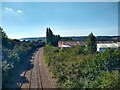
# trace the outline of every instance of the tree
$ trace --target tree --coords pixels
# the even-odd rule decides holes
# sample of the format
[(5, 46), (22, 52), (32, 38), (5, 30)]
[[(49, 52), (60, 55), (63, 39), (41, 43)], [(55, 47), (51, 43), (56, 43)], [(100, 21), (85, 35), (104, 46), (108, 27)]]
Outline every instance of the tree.
[(50, 43), (51, 44), (53, 36), (53, 33), (50, 28), (47, 28), (46, 37), (46, 43), (49, 44)]
[(38, 38), (38, 42), (41, 42), (43, 40), (40, 38)]
[(4, 29), (0, 27), (0, 31), (1, 35), (0, 33), (0, 38), (2, 42), (2, 46), (8, 48), (9, 48), (8, 36), (6, 34), (3, 30)]
[(94, 33), (90, 33), (88, 36), (87, 41), (87, 49), (89, 53), (93, 53), (96, 52), (96, 37), (92, 34)]
[(60, 35), (54, 35), (51, 29), (49, 28), (47, 28), (46, 31), (46, 43), (54, 46), (57, 46), (59, 40), (61, 40), (61, 39)]

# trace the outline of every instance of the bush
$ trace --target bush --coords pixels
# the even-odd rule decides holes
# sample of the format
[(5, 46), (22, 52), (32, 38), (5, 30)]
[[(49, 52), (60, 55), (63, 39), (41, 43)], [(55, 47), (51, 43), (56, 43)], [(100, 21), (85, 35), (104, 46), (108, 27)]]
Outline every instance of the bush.
[(102, 53), (98, 53), (88, 54), (85, 49), (85, 47), (83, 47), (77, 46), (72, 48), (66, 49), (62, 49), (62, 50), (56, 47), (49, 46), (45, 46), (45, 56), (49, 61), (49, 66), (52, 70), (52, 71), (57, 78), (58, 82), (58, 87), (63, 88), (119, 88), (120, 80), (120, 59), (120, 50), (106, 50), (106, 52)]

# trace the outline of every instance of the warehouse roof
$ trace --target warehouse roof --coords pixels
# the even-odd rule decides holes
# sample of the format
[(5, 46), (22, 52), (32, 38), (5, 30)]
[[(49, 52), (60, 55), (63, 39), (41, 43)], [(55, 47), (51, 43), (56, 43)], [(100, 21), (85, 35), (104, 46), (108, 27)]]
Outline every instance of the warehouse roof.
[(120, 42), (116, 42), (118, 43), (101, 43), (97, 44), (97, 47), (100, 48), (116, 48), (120, 47)]

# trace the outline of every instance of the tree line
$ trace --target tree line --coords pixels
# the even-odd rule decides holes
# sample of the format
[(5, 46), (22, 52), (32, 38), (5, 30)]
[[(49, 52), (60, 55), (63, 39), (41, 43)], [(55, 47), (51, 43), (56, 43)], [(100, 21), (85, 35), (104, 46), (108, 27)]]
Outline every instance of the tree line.
[(30, 60), (31, 57), (34, 51), (38, 49), (36, 48), (38, 48), (44, 45), (44, 43), (40, 41), (35, 42), (33, 41), (34, 42), (26, 41), (21, 41), (17, 39), (12, 39), (8, 38), (8, 37), (3, 29), (3, 28), (0, 27), (1, 36), (0, 38), (2, 41), (2, 87), (5, 88), (10, 88), (10, 84), (14, 82), (15, 73), (12, 73), (16, 71), (16, 72), (19, 71), (20, 68), (24, 66), (23, 65), (26, 61)]
[[(46, 31), (46, 44), (54, 46), (58, 46), (58, 42), (61, 40), (62, 41), (74, 41), (72, 38), (68, 37), (60, 37), (60, 35), (54, 35), (51, 29), (49, 28), (47, 28)], [(97, 49), (96, 44), (96, 37), (92, 34), (94, 33), (90, 33), (88, 36), (87, 41), (86, 39), (87, 44), (87, 48), (90, 53), (92, 53), (96, 52), (96, 47)]]

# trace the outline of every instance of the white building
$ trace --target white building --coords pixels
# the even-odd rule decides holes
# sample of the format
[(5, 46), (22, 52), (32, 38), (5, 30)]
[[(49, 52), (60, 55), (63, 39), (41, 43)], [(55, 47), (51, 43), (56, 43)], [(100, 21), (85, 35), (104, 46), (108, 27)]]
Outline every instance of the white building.
[(62, 45), (58, 47), (62, 48), (60, 49), (66, 48), (70, 48), (72, 46), (68, 45)]
[(116, 42), (118, 43), (98, 43), (97, 46), (97, 51), (100, 52), (104, 52), (107, 48), (118, 49), (120, 46), (120, 42)]

